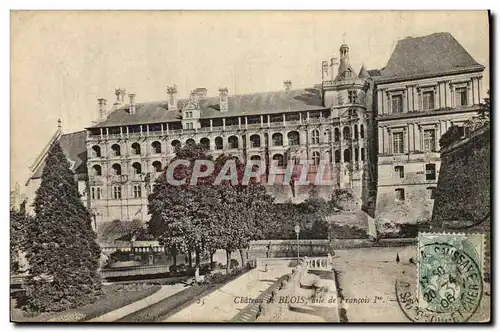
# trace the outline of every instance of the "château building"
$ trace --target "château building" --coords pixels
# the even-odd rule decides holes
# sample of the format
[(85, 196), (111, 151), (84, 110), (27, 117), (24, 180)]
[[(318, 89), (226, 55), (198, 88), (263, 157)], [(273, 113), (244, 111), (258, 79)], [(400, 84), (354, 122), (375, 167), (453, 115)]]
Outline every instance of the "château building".
[[(106, 99), (98, 99), (98, 120), (78, 133), (62, 134), (60, 127), (31, 169), (33, 173), (28, 184), (31, 201), (43, 168), (43, 160), (50, 143), (58, 139), (72, 165), (84, 201), (94, 216), (95, 226), (115, 220), (144, 222), (148, 220), (147, 199), (154, 182), (175, 155), (176, 147), (194, 143), (203, 144), (215, 158), (223, 153), (238, 156), (242, 161), (261, 160), (268, 165), (275, 161), (283, 169), (302, 160), (313, 161), (307, 178), (313, 183), (321, 160), (327, 163), (327, 176), (332, 184), (321, 188), (321, 193), (325, 198), (336, 188), (348, 189), (353, 193), (359, 207), (380, 219), (398, 222), (416, 222), (420, 217), (429, 219), (432, 208), (432, 195), (439, 171), (439, 139), (451, 125), (460, 125), (476, 113), (481, 97), (481, 74), (483, 69), (449, 33), (438, 33), (423, 37), (403, 39), (399, 41), (385, 68), (355, 71), (349, 61), (349, 47), (343, 43), (339, 50), (339, 57), (321, 63), (321, 83), (309, 88), (294, 89), (288, 79), (280, 91), (232, 95), (227, 88), (220, 88), (214, 97), (204, 88), (193, 89), (188, 98), (178, 98), (176, 86), (166, 87), (166, 100), (155, 102), (136, 102), (137, 96), (122, 89), (115, 89), (116, 100), (109, 106)], [(300, 201), (307, 197), (307, 193), (287, 183), (267, 187), (280, 202), (289, 199)]]

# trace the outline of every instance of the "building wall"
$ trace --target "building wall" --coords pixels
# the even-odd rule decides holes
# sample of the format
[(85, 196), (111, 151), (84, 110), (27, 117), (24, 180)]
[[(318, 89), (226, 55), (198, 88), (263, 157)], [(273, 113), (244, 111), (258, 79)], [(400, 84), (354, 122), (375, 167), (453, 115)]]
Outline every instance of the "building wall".
[[(470, 73), (458, 75), (434, 77), (420, 80), (378, 84), (376, 91), (377, 97), (377, 119), (378, 149), (377, 172), (378, 180), (376, 214), (377, 219), (387, 220), (402, 223), (413, 223), (430, 220), (434, 203), (432, 191), (436, 188), (441, 166), (439, 141), (441, 137), (452, 125), (463, 126), (464, 122), (476, 115), (481, 98), (479, 86), (481, 79), (481, 73)], [(455, 91), (459, 88), (467, 88), (467, 98), (465, 106), (456, 104)], [(434, 96), (434, 107), (424, 111), (423, 92), (432, 92)], [(402, 112), (398, 113), (393, 112), (391, 98), (402, 94)], [(402, 151), (395, 146), (394, 139), (402, 134), (403, 141)], [(435, 177), (427, 176), (428, 166), (435, 165)], [(434, 139), (425, 138), (425, 132), (434, 132)], [(400, 199), (401, 190), (404, 190), (404, 199)], [(404, 171), (404, 177), (400, 177), (401, 166)]]

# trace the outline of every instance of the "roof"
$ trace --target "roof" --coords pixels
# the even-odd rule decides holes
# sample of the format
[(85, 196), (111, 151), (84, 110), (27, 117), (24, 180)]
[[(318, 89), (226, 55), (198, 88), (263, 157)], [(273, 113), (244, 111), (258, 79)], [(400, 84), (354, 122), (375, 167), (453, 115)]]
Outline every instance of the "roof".
[(415, 76), (423, 76), (431, 74), (441, 74), (449, 72), (455, 72), (461, 69), (471, 68), (484, 69), (484, 67), (475, 61), (469, 53), (465, 49), (450, 33), (445, 32), (441, 32), (425, 36), (413, 38), (408, 37), (399, 41), (396, 46), (385, 68), (382, 72), (381, 79), (400, 78), (409, 78)]
[[(61, 135), (57, 139), (66, 157), (72, 166), (72, 171), (76, 174), (86, 174), (87, 172), (86, 164), (87, 156), (86, 139), (87, 135), (85, 130)], [(45, 158), (48, 152), (48, 149), (43, 151), (41, 156), (38, 158), (42, 158), (41, 162), (32, 170), (33, 172), (30, 179), (36, 179), (41, 177), (45, 164)], [(52, 142), (48, 143), (52, 145)]]
[(362, 66), (358, 75), (359, 78), (365, 78), (370, 77), (370, 75), (368, 71), (366, 70), (364, 66)]
[(381, 74), (381, 70), (377, 69), (370, 69), (372, 70), (367, 70), (368, 74), (372, 77), (376, 76), (380, 76)]
[[(230, 95), (228, 97), (229, 111), (224, 112), (220, 112), (219, 97), (203, 97), (199, 99), (199, 105), (201, 113), (200, 118), (204, 119), (221, 117), (242, 116), (266, 114), (299, 111), (305, 111), (326, 109), (322, 101), (320, 89), (310, 88), (306, 89), (297, 89), (286, 91), (264, 92), (248, 94)], [(129, 114), (127, 104), (111, 112), (105, 120), (93, 126), (93, 128), (126, 125), (130, 125), (152, 123), (160, 123), (181, 121), (181, 110), (188, 101), (188, 99), (183, 99), (178, 101), (177, 111), (168, 110), (168, 101), (140, 103), (136, 104), (136, 109), (135, 114)]]

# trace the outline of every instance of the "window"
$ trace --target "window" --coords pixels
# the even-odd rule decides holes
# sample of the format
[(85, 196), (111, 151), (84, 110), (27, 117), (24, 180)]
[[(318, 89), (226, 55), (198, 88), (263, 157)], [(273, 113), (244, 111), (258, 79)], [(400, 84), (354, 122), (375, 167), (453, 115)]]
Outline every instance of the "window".
[(354, 125), (354, 139), (358, 139), (359, 136), (358, 127), (357, 125)]
[(276, 154), (273, 156), (273, 160), (277, 160), (278, 162), (278, 166), (280, 167), (284, 166), (284, 159), (282, 154)]
[(346, 127), (343, 128), (343, 139), (346, 140), (350, 140), (351, 138), (350, 128), (346, 126)]
[(121, 150), (119, 145), (117, 144), (113, 144), (111, 148), (113, 153), (113, 156), (120, 156), (121, 154)]
[(340, 130), (339, 128), (335, 128), (334, 131), (334, 138), (335, 142), (341, 141), (340, 140)]
[(405, 199), (405, 190), (402, 188), (398, 188), (396, 189), (395, 190), (395, 196), (396, 200), (400, 201), (404, 201)]
[(92, 151), (93, 157), (101, 157), (101, 150), (100, 146), (95, 145), (95, 146), (92, 147)]
[(364, 126), (362, 123), (360, 126), (360, 137), (363, 138), (364, 138), (365, 134), (364, 136)]
[(365, 161), (365, 148), (361, 148), (361, 160), (364, 161)]
[(274, 133), (272, 136), (273, 147), (274, 146), (282, 146), (283, 144), (283, 135), (280, 133)]
[(91, 187), (91, 199), (94, 200), (100, 200), (101, 198), (101, 188), (99, 187)]
[(116, 199), (121, 199), (122, 197), (122, 190), (121, 186), (114, 186), (113, 189), (113, 198)]
[(359, 150), (360, 149), (356, 148), (354, 150), (354, 159), (355, 161), (359, 161)]
[(404, 153), (403, 134), (403, 132), (395, 132), (397, 133), (393, 133), (393, 153), (396, 154), (400, 154)]
[(216, 150), (222, 150), (223, 148), (223, 139), (220, 137), (216, 137), (215, 140), (215, 146)]
[(455, 126), (458, 128), (457, 131), (457, 132), (460, 136), (458, 137), (463, 138), (465, 137), (465, 130), (464, 126)]
[(141, 153), (141, 147), (139, 143), (134, 143), (131, 145), (132, 151), (131, 151), (133, 155), (140, 155)]
[(392, 96), (392, 113), (401, 113), (402, 111), (402, 102), (403, 100), (402, 95), (394, 95), (396, 96)]
[(141, 185), (135, 185), (133, 186), (134, 198), (141, 198), (142, 194), (142, 190)]
[(335, 163), (340, 163), (341, 161), (341, 152), (338, 150), (336, 150), (334, 154), (335, 154)]
[(132, 164), (133, 170), (134, 170), (134, 174), (141, 174), (142, 172), (142, 167), (140, 163), (136, 162)]
[(436, 132), (434, 129), (430, 129), (428, 130), (424, 130), (424, 151), (427, 152), (434, 152), (436, 149)]
[(171, 146), (175, 148), (180, 148), (181, 146), (181, 144), (179, 140), (174, 140), (171, 142)]
[(319, 144), (319, 131), (317, 130), (313, 130), (311, 133), (311, 144)]
[(230, 136), (228, 140), (230, 150), (231, 149), (238, 149), (238, 138), (235, 136)]
[(120, 175), (122, 174), (121, 169), (121, 165), (119, 164), (114, 164), (113, 163), (112, 168), (114, 175)]
[(427, 198), (432, 200), (435, 199), (435, 192), (436, 188), (434, 187), (428, 187), (427, 189), (426, 187), (427, 193)]
[(193, 123), (188, 122), (187, 124), (186, 122), (186, 129), (193, 129)]
[(331, 142), (332, 140), (332, 133), (330, 129), (326, 129), (324, 133), (326, 142)]
[(435, 164), (426, 164), (425, 167), (426, 180), (436, 180), (436, 168)]
[(313, 163), (315, 165), (319, 165), (320, 161), (320, 153), (318, 151), (314, 151), (312, 155)]
[(162, 166), (161, 162), (157, 161), (154, 161), (152, 164), (153, 167), (156, 173), (161, 173), (162, 171)]
[(395, 166), (394, 169), (394, 171), (396, 178), (404, 178), (404, 166)]
[(152, 149), (154, 154), (160, 154), (162, 151), (161, 143), (157, 141), (154, 141), (152, 144)]
[(349, 103), (353, 104), (356, 103), (357, 97), (357, 91), (355, 90), (351, 90), (349, 91), (348, 92), (348, 97)]
[(100, 165), (95, 165), (94, 164), (93, 169), (94, 176), (101, 176), (102, 174), (102, 169)]
[(344, 76), (346, 77), (344, 78), (350, 78), (352, 74), (351, 70), (349, 69), (348, 68), (345, 72)]
[(344, 152), (344, 162), (351, 162), (351, 153), (350, 149), (345, 149)]
[(333, 164), (333, 158), (332, 151), (327, 151), (328, 162), (331, 164), (332, 162)]
[(422, 99), (423, 97), (423, 110), (430, 110), (434, 109), (434, 92), (432, 91), (425, 91), (427, 92), (423, 92)]
[(209, 150), (210, 148), (210, 141), (209, 139), (205, 137), (200, 140), (200, 144), (206, 149)]
[(257, 135), (255, 134), (250, 136), (250, 143), (252, 148), (259, 147), (261, 146), (260, 137), (260, 135)]
[(288, 144), (292, 146), (296, 146), (300, 144), (300, 140), (299, 133), (296, 131), (292, 131), (287, 134), (288, 140)]
[(186, 140), (186, 145), (194, 145), (196, 144), (194, 139), (190, 139)]
[(253, 155), (250, 159), (250, 160), (255, 161), (260, 161), (261, 159), (262, 158), (258, 155)]
[(464, 88), (457, 88), (455, 91), (455, 98), (456, 98), (455, 102), (456, 106), (465, 106), (468, 104), (467, 95), (467, 88), (463, 87)]

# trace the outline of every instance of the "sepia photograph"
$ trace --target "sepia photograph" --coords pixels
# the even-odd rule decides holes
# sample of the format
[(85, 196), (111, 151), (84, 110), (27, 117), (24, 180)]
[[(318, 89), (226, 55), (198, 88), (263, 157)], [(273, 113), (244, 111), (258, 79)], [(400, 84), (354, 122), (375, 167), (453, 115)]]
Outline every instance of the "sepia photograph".
[(18, 325), (29, 323), (239, 323), (451, 323), (491, 323), (491, 215), (490, 34), (491, 14), (488, 10), (436, 11), (387, 10), (339, 11), (29, 10), (10, 10), (10, 321)]

